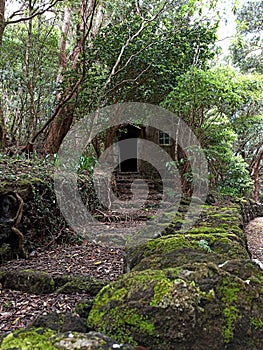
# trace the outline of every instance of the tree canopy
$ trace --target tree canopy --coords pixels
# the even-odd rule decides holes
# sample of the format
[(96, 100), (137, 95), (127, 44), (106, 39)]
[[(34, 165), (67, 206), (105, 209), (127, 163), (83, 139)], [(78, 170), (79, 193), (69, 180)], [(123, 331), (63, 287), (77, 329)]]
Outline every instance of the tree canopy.
[(252, 0), (244, 3), (242, 7), (238, 10), (237, 15), (237, 35), (233, 44), (232, 45), (232, 50), (233, 60), (234, 64), (238, 67), (244, 72), (254, 72), (263, 73), (263, 63), (262, 65), (263, 57), (263, 20), (262, 16), (263, 8), (263, 4), (261, 0)]
[[(126, 1), (121, 0), (107, 1), (92, 0), (42, 1), (25, 0), (17, 2), (0, 0), (0, 145), (3, 153), (13, 149), (11, 153), (34, 150), (48, 154), (57, 152), (64, 138), (74, 123), (99, 107), (127, 101), (144, 102), (163, 106), (175, 113), (186, 122), (195, 133), (206, 153), (209, 165), (211, 187), (237, 195), (248, 193), (251, 188), (257, 200), (260, 195), (259, 179), (262, 175), (262, 46), (262, 2), (257, 0), (247, 1), (237, 9), (237, 34), (230, 50), (235, 69), (227, 67), (213, 67), (217, 53), (216, 44), (220, 13), (217, 9), (217, 1), (185, 0)], [(98, 147), (105, 147), (105, 140), (101, 140)], [(97, 149), (95, 154), (100, 154), (102, 150)]]

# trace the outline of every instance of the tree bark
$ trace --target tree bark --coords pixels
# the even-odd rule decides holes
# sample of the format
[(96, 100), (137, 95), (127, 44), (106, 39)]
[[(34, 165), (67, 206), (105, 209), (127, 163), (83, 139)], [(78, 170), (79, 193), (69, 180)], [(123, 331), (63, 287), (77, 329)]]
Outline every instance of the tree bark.
[(260, 169), (260, 163), (263, 156), (263, 148), (261, 148), (258, 153), (253, 163), (252, 173), (254, 182), (254, 186), (252, 194), (252, 198), (257, 202), (259, 202), (260, 196), (260, 173), (259, 175)]
[[(3, 113), (1, 97), (0, 98), (0, 148), (4, 149), (6, 145), (6, 130), (5, 126), (4, 113)], [(2, 42), (5, 26), (5, 0), (0, 0), (0, 52), (2, 47)]]
[(6, 23), (5, 22), (5, 0), (0, 0), (0, 48), (2, 47), (2, 43), (3, 35), (5, 28)]
[[(60, 65), (58, 79), (59, 81), (63, 81), (63, 73), (69, 65), (72, 72), (76, 71), (80, 60), (82, 60), (82, 70), (79, 74), (77, 81), (72, 85), (69, 77), (68, 81), (68, 88), (64, 92), (64, 96), (71, 96), (69, 103), (65, 104), (60, 109), (54, 118), (50, 126), (50, 129), (44, 145), (44, 149), (46, 153), (57, 153), (64, 138), (71, 126), (74, 119), (75, 106), (75, 102), (79, 94), (81, 87), (81, 83), (84, 79), (85, 75), (85, 45), (89, 35), (91, 32), (97, 4), (97, 0), (82, 0), (80, 12), (81, 14), (82, 23), (77, 26), (77, 31), (76, 35), (78, 39), (72, 52), (69, 56), (66, 56), (66, 39), (70, 26), (71, 17), (70, 13), (70, 9), (65, 10), (64, 17), (63, 31), (60, 43), (60, 48), (59, 57)], [(63, 96), (58, 95), (56, 100), (63, 103)], [(70, 94), (71, 89), (74, 89), (74, 93)]]
[[(60, 146), (62, 142), (72, 123), (73, 119), (74, 107), (72, 103), (66, 106), (59, 109), (56, 115), (51, 124), (49, 132), (44, 145), (44, 149), (46, 153), (57, 153)], [(66, 69), (68, 64), (68, 57), (66, 53), (67, 36), (69, 32), (71, 20), (71, 11), (69, 7), (66, 7), (64, 11), (64, 16), (62, 32), (59, 45), (59, 66), (57, 78), (57, 83), (61, 83), (63, 80), (63, 73)], [(62, 99), (61, 93), (56, 96), (57, 103)]]

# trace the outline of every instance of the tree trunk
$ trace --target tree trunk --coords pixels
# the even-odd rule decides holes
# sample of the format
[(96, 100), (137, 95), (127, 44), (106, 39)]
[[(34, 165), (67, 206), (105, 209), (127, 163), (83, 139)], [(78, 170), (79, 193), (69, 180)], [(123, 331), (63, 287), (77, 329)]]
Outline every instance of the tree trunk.
[(0, 0), (0, 50), (2, 46), (2, 43), (3, 35), (5, 28), (5, 16), (4, 18), (5, 12), (5, 0)]
[[(49, 132), (44, 145), (44, 149), (46, 153), (57, 153), (61, 144), (71, 125), (73, 120), (74, 109), (74, 105), (72, 103), (63, 107), (59, 110), (51, 124)], [(70, 27), (71, 19), (71, 12), (70, 8), (66, 7), (64, 11), (64, 18), (62, 32), (59, 45), (59, 66), (57, 78), (57, 82), (60, 83), (63, 81), (63, 72), (67, 69), (68, 59), (66, 52), (66, 39), (68, 35)], [(58, 103), (61, 99), (61, 94), (58, 94), (56, 98)]]
[[(0, 148), (4, 149), (6, 145), (6, 130), (5, 126), (4, 113), (3, 113), (1, 97), (0, 98)], [(5, 16), (4, 18), (5, 10), (5, 0), (0, 0), (0, 50), (1, 52), (3, 35), (5, 27)]]
[[(91, 30), (97, 4), (97, 0), (82, 0), (80, 12), (81, 14), (82, 23), (77, 26), (77, 30), (76, 37), (78, 38), (72, 52), (67, 57), (66, 52), (66, 39), (70, 27), (71, 17), (71, 13), (70, 9), (66, 9), (64, 13), (64, 17), (63, 30), (60, 42), (59, 51), (59, 61), (60, 65), (59, 69), (58, 78), (59, 82), (63, 81), (63, 73), (69, 65), (72, 72), (76, 71), (80, 58), (82, 61), (82, 70), (79, 74), (76, 82), (72, 85), (70, 76), (68, 79), (68, 86), (69, 86), (62, 96), (61, 94), (57, 96), (57, 100), (62, 106), (51, 123), (49, 132), (44, 145), (44, 149), (46, 153), (57, 153), (64, 138), (69, 130), (74, 119), (75, 106), (75, 102), (79, 94), (81, 87), (81, 83), (84, 79), (85, 75), (85, 47), (86, 41)], [(72, 96), (67, 101), (63, 106), (63, 96), (68, 96)], [(74, 91), (72, 94), (70, 90)]]
[(57, 153), (62, 142), (67, 133), (70, 128), (73, 121), (74, 110), (74, 106), (73, 104), (69, 104), (60, 110), (53, 121), (47, 138), (44, 147), (46, 153), (52, 154)]
[(1, 98), (0, 100), (0, 149), (5, 149), (6, 145), (6, 132), (5, 121), (2, 107)]
[(254, 186), (252, 194), (252, 198), (257, 202), (259, 202), (260, 192), (260, 178), (259, 173), (260, 167), (260, 163), (263, 156), (263, 148), (261, 148), (261, 149), (257, 155), (255, 160), (253, 164), (252, 173), (254, 182)]

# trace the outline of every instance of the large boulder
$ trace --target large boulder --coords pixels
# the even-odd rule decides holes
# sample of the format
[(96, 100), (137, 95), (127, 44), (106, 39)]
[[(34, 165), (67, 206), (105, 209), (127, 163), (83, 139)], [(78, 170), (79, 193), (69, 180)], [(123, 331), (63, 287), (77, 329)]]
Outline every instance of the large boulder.
[(128, 339), (133, 344), (140, 344), (152, 350), (205, 350), (209, 349), (218, 350), (228, 349), (235, 350), (259, 350), (263, 348), (263, 302), (262, 275), (258, 266), (254, 265), (248, 260), (241, 263), (247, 267), (242, 279), (233, 272), (240, 270), (240, 260), (230, 262), (230, 268), (227, 263), (220, 267), (213, 263), (191, 263), (175, 268), (170, 268), (162, 270), (154, 270), (134, 271), (123, 276), (117, 281), (103, 288), (97, 296), (88, 318), (88, 327), (104, 332), (122, 342)]
[(219, 350), (263, 350), (263, 278), (261, 268), (251, 261), (243, 228), (243, 221), (240, 209), (235, 203), (227, 206), (204, 206), (204, 211), (193, 228), (184, 233), (180, 229), (177, 216), (161, 237), (127, 248), (125, 255), (125, 275), (115, 282), (103, 288), (96, 297), (88, 317), (88, 327), (104, 332), (120, 341), (128, 338), (132, 344), (140, 344), (152, 350), (204, 350), (208, 349)]

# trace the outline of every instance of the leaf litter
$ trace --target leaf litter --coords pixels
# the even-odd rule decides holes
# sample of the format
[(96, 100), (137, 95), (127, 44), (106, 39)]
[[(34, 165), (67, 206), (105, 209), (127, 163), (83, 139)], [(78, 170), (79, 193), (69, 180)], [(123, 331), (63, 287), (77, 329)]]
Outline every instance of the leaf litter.
[[(58, 245), (45, 249), (38, 249), (30, 254), (29, 259), (20, 259), (9, 261), (0, 265), (0, 270), (9, 271), (28, 269), (39, 270), (50, 273), (55, 276), (67, 274), (74, 276), (78, 275), (94, 277), (109, 282), (116, 280), (123, 272), (123, 248), (116, 248), (91, 242), (84, 242), (80, 245)], [(25, 327), (31, 324), (38, 316), (47, 314), (51, 312), (63, 313), (70, 312), (74, 313), (76, 305), (81, 301), (91, 299), (90, 295), (83, 293), (61, 294), (54, 293), (37, 295), (14, 290), (6, 289), (0, 284), (0, 335), (4, 335), (17, 329)]]

